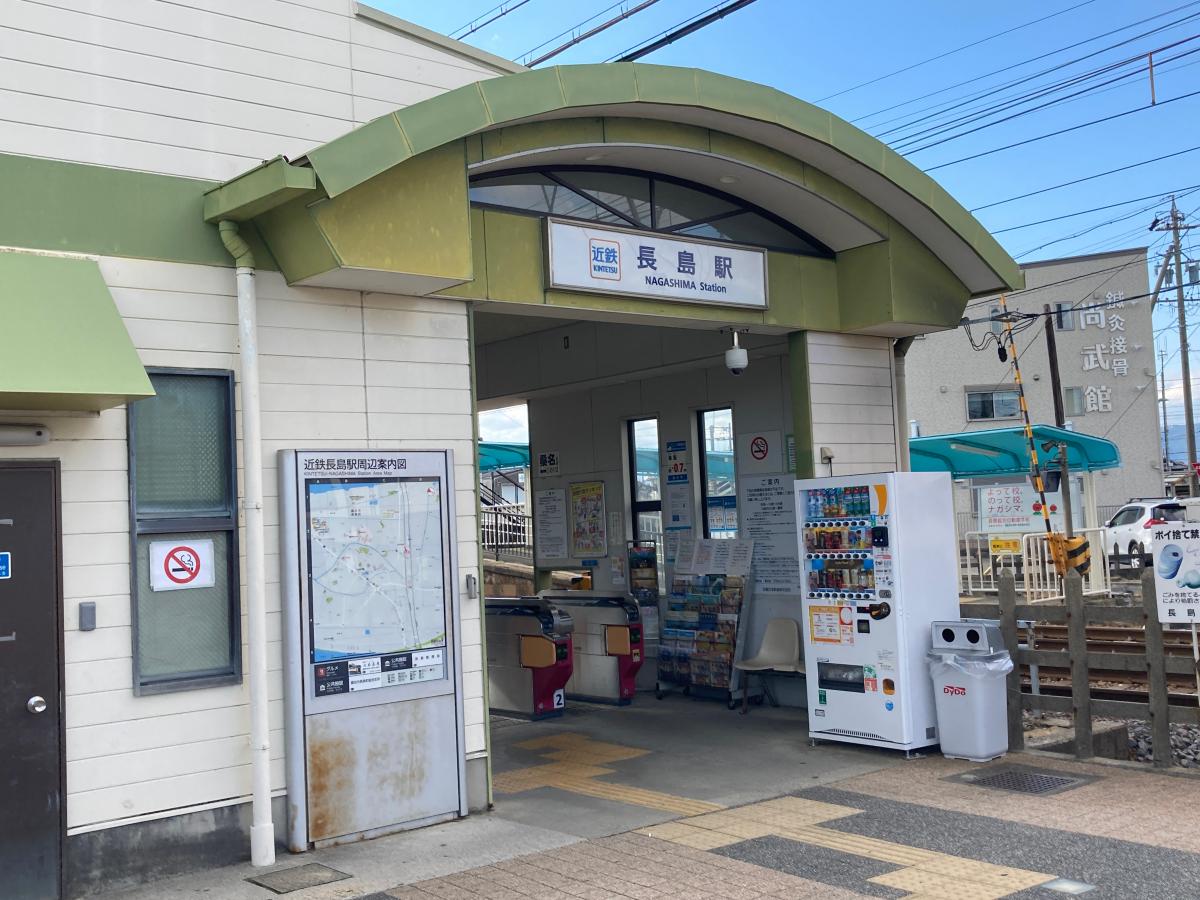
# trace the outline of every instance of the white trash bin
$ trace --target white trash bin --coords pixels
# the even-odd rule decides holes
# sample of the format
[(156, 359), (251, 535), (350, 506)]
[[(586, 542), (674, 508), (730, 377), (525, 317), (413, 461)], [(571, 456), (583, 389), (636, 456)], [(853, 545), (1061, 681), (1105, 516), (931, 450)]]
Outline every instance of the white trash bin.
[(1011, 658), (1004, 646), (998, 624), (984, 620), (932, 622), (932, 648), (927, 655), (934, 690), (941, 750), (946, 757), (985, 762), (1004, 755), (1008, 749), (1007, 716), (1007, 677), (1014, 667)]

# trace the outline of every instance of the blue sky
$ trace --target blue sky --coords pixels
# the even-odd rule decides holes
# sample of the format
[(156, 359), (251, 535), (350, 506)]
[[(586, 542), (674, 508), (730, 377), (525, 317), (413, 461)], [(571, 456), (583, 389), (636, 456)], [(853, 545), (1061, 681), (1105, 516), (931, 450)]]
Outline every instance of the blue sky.
[[(704, 68), (770, 85), (826, 108), (900, 149), (925, 170), (960, 158), (1144, 105), (1151, 95), (1145, 72), (1089, 94), (920, 152), (910, 152), (929, 137), (904, 147), (903, 132), (884, 133), (924, 113), (920, 109), (1027, 75), (1190, 16), (1197, 16), (1062, 70), (1053, 78), (1068, 77), (1200, 34), (1200, 3), (1168, 0), (1135, 3), (1112, 0), (1066, 0), (980, 4), (926, 0), (905, 4), (869, 0), (816, 5), (790, 0), (758, 0), (753, 5), (644, 59), (648, 62)], [(1200, 42), (1200, 38), (1156, 54), (1156, 107), (977, 159), (938, 168), (930, 173), (968, 209), (1085, 176), (1200, 145), (1200, 96), (1168, 101), (1200, 89)], [(977, 212), (978, 218), (1019, 261), (1152, 244), (1163, 237), (1146, 230), (1158, 206), (1152, 199), (1045, 224), (1000, 231), (1046, 218), (1200, 185), (1200, 151)], [(520, 60), (537, 45), (557, 46), (556, 36), (610, 6), (610, 0), (533, 0), (466, 39), (497, 55)], [(715, 4), (718, 0), (661, 0), (654, 6), (556, 58), (555, 63), (601, 62)], [(442, 0), (439, 4), (375, 0), (373, 5), (442, 33), (451, 33), (497, 4), (498, 0)], [(1036, 62), (1024, 61), (1161, 13), (1163, 17)], [(886, 112), (880, 111), (1007, 66), (1015, 68)], [(959, 52), (948, 51), (1060, 11), (1059, 15)], [(1179, 207), (1200, 223), (1200, 188), (1181, 198)], [(1177, 355), (1167, 372), (1168, 388), (1180, 389)], [(1156, 313), (1157, 328), (1174, 320), (1172, 306)], [(1174, 337), (1166, 331), (1160, 338), (1169, 354), (1178, 350)], [(947, 52), (945, 57), (894, 75), (888, 74)], [(1133, 71), (1140, 63), (1114, 70), (1105, 80)], [(616, 10), (590, 20), (586, 28), (613, 15)], [(1025, 88), (1048, 83), (1049, 75)], [(1197, 51), (1171, 62), (1170, 56)], [(1176, 405), (1171, 418), (1183, 417)]]

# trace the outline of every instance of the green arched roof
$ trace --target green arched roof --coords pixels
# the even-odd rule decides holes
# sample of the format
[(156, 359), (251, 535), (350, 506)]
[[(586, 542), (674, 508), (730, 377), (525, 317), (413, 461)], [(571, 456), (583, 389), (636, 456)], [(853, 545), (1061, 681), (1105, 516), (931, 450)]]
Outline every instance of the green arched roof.
[(326, 193), (332, 198), (419, 154), (478, 133), (517, 123), (584, 116), (618, 116), (680, 122), (727, 132), (786, 153), (830, 175), (878, 206), (920, 239), (975, 295), (1021, 286), (1019, 267), (981, 224), (929, 176), (878, 140), (822, 109), (772, 88), (702, 70), (630, 63), (563, 66), (512, 74), (473, 83), (387, 114), (310, 152), (306, 157)]

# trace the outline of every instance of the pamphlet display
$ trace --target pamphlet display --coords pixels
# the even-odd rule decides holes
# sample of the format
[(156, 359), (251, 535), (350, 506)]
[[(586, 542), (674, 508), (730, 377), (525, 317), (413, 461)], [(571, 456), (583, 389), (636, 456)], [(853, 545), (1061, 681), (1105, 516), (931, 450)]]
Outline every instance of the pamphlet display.
[[(753, 550), (753, 541), (699, 540), (679, 553), (689, 561), (692, 572), (676, 571), (672, 579), (662, 625), (658, 661), (658, 697), (662, 696), (666, 687), (677, 686), (688, 692), (694, 688), (723, 694), (731, 705), (740, 698), (738, 673), (732, 666), (738, 655), (739, 642), (748, 607), (750, 576), (749, 560)], [(705, 574), (693, 574), (702, 568)]]
[(571, 483), (570, 495), (571, 558), (602, 557), (607, 556), (607, 542), (604, 491), (604, 481)]

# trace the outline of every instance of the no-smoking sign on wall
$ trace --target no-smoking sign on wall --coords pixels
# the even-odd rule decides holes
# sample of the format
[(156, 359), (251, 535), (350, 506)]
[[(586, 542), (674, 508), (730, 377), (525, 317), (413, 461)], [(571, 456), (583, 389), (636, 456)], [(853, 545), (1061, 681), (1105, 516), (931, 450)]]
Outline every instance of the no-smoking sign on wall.
[(149, 548), (150, 586), (153, 591), (167, 591), (215, 586), (214, 542), (210, 539), (204, 540), (151, 541)]

